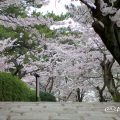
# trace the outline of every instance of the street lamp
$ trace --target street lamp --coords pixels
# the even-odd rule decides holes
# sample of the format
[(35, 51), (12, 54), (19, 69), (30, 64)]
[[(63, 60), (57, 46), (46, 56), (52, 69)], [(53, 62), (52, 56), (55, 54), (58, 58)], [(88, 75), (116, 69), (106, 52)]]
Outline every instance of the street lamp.
[(39, 82), (38, 78), (41, 77), (36, 73), (34, 73), (34, 75), (36, 79), (36, 101), (39, 101), (40, 100), (39, 93)]

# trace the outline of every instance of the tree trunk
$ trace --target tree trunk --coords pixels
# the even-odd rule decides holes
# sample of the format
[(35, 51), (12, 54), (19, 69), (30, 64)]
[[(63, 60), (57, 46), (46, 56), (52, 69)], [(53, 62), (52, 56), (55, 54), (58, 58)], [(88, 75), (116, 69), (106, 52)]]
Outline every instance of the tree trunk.
[(103, 92), (106, 86), (105, 87), (105, 83), (103, 87), (101, 90), (99, 86), (96, 87), (96, 90), (98, 90), (99, 96), (99, 102), (107, 102), (104, 96), (103, 97)]
[(101, 64), (103, 73), (104, 82), (108, 89), (108, 90), (110, 93), (112, 97), (115, 102), (120, 102), (120, 94), (115, 85), (115, 82), (113, 78), (112, 71), (111, 71), (114, 61), (115, 60), (110, 61), (106, 59), (106, 56), (104, 56), (104, 59)]
[(51, 93), (54, 85), (54, 77), (51, 77), (51, 84), (49, 88), (49, 93)]
[(95, 31), (100, 37), (107, 48), (111, 53), (115, 59), (119, 64), (120, 66), (120, 28), (119, 28), (108, 19), (105, 20), (109, 23), (105, 25), (103, 29), (101, 25), (98, 21), (95, 21), (92, 25)]
[(78, 102), (82, 102), (83, 100), (85, 91), (82, 89), (81, 91), (78, 87), (76, 91), (77, 93), (77, 100)]

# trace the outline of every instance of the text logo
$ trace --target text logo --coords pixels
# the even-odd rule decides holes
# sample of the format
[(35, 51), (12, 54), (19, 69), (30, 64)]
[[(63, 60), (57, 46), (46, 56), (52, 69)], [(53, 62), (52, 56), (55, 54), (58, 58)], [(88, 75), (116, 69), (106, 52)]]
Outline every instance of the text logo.
[(109, 106), (105, 108), (105, 112), (119, 112), (120, 111), (120, 107), (110, 106)]

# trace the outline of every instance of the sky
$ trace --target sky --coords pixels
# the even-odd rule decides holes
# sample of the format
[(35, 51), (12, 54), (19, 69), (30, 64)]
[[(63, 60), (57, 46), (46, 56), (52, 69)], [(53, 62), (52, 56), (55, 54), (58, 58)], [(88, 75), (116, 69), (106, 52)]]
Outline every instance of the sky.
[[(46, 11), (51, 12), (53, 11), (56, 15), (60, 15), (61, 13), (65, 13), (68, 11), (65, 9), (65, 5), (68, 5), (72, 3), (73, 4), (76, 6), (79, 6), (80, 4), (79, 0), (50, 0), (49, 4), (47, 5), (42, 6), (41, 8), (36, 10), (38, 12), (43, 12), (41, 13), (45, 14), (48, 12)], [(31, 7), (31, 11), (36, 9), (32, 8)]]

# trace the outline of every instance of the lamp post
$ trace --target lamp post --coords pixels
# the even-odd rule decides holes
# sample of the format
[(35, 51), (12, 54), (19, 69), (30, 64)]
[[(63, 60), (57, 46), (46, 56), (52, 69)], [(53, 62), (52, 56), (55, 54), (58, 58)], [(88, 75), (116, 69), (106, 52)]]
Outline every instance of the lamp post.
[(38, 78), (41, 77), (36, 73), (34, 73), (34, 75), (36, 79), (36, 101), (39, 101), (40, 100), (39, 93), (39, 82)]

